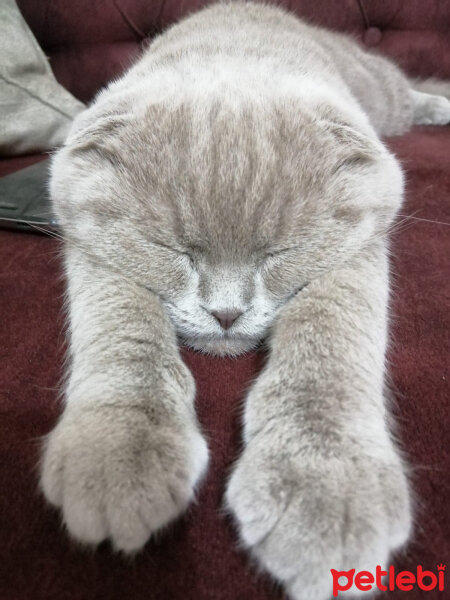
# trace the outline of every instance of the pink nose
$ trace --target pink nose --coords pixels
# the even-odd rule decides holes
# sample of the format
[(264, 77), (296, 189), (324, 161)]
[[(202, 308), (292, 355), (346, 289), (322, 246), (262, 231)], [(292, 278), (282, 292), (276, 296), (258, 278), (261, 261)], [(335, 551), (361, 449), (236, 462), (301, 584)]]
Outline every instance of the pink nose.
[(214, 316), (219, 323), (223, 329), (228, 330), (234, 323), (243, 313), (239, 311), (211, 311), (212, 316)]

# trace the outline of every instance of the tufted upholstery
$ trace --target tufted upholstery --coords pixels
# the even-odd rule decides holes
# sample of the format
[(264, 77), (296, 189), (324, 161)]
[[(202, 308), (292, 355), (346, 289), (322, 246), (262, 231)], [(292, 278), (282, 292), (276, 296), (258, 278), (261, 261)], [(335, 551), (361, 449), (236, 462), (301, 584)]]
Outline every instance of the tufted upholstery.
[[(198, 0), (80, 0), (70, 3), (65, 0), (19, 0), (18, 4), (39, 42), (46, 52), (58, 80), (81, 100), (88, 101), (99, 88), (124, 69), (139, 53), (146, 40), (186, 14), (209, 3)], [(437, 0), (360, 0), (340, 0), (336, 3), (329, 0), (285, 0), (279, 3), (314, 23), (355, 34), (370, 45), (393, 57), (413, 75), (424, 76), (431, 74), (450, 77), (450, 3)]]
[[(197, 409), (210, 443), (212, 462), (196, 505), (159, 540), (151, 542), (132, 563), (114, 555), (106, 543), (94, 554), (73, 547), (59, 526), (57, 514), (46, 507), (36, 490), (39, 437), (51, 429), (61, 409), (56, 394), (63, 358), (62, 284), (57, 241), (48, 238), (0, 231), (0, 600), (145, 600), (269, 600), (283, 597), (264, 576), (255, 576), (244, 553), (237, 550), (232, 527), (219, 511), (227, 473), (240, 448), (239, 405), (247, 386), (262, 364), (263, 356), (253, 353), (236, 360), (216, 359), (184, 350), (182, 354), (196, 377), (198, 389)], [(408, 548), (396, 561), (397, 568), (415, 570), (419, 563), (430, 570), (450, 556), (449, 479), (450, 452), (447, 368), (448, 353), (448, 229), (435, 221), (449, 221), (450, 171), (450, 129), (421, 128), (389, 142), (409, 172), (405, 213), (430, 220), (405, 223), (393, 239), (393, 266), (395, 286), (393, 298), (393, 342), (390, 354), (392, 381), (396, 399), (393, 409), (399, 422), (399, 435), (414, 469), (412, 477), (418, 499), (416, 536)], [(19, 0), (20, 8), (47, 55), (58, 80), (82, 101), (88, 101), (103, 84), (121, 72), (138, 54), (147, 36), (152, 36), (188, 12), (205, 4), (195, 0)], [(413, 75), (450, 77), (450, 3), (442, 0), (290, 0), (282, 4), (315, 23), (354, 33), (368, 45), (396, 58)], [(1, 174), (35, 161), (36, 156), (0, 161)], [(422, 600), (423, 592), (408, 592), (408, 600)], [(437, 592), (427, 592), (426, 600), (445, 598)], [(389, 597), (400, 600), (405, 594), (393, 592)]]

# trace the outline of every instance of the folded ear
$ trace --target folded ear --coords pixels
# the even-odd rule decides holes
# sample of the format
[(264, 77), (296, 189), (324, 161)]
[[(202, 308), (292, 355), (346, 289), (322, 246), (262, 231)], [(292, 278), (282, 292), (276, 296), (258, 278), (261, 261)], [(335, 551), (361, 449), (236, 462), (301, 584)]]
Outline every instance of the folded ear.
[(362, 167), (373, 164), (381, 155), (380, 149), (377, 143), (369, 137), (346, 125), (336, 125), (329, 129), (337, 144), (336, 157), (336, 163), (332, 171), (335, 172), (344, 168)]
[(388, 150), (366, 123), (353, 123), (350, 117), (342, 116), (340, 112), (332, 107), (324, 106), (319, 108), (321, 129), (328, 142), (326, 146), (331, 160), (323, 162), (329, 165), (327, 174), (341, 201), (338, 208), (340, 212), (363, 210), (365, 215), (374, 217), (374, 226), (377, 231), (384, 231), (391, 222), (400, 206), (403, 195), (403, 175), (401, 167), (394, 155)]
[(105, 158), (114, 164), (117, 159), (118, 140), (117, 139), (120, 132), (129, 121), (128, 115), (118, 114), (104, 115), (94, 120), (90, 119), (80, 123), (79, 127), (74, 127), (65, 144), (72, 155), (76, 155), (80, 153), (93, 152)]
[(332, 168), (332, 174), (344, 168), (351, 168), (368, 166), (378, 159), (383, 153), (384, 148), (375, 135), (371, 136), (366, 134), (347, 121), (336, 111), (329, 107), (319, 107), (320, 123), (324, 130), (325, 135), (328, 135), (332, 140), (334, 147), (335, 162)]
[(68, 223), (76, 222), (75, 215), (79, 215), (80, 211), (91, 203), (94, 196), (97, 202), (104, 202), (100, 195), (103, 193), (110, 212), (113, 205), (109, 200), (110, 196), (109, 190), (113, 188), (115, 175), (122, 166), (122, 159), (120, 151), (120, 133), (127, 121), (127, 115), (114, 114), (97, 117), (93, 109), (87, 109), (75, 119), (68, 137), (64, 145), (53, 157), (51, 167), (50, 190), (53, 209), (63, 227)]

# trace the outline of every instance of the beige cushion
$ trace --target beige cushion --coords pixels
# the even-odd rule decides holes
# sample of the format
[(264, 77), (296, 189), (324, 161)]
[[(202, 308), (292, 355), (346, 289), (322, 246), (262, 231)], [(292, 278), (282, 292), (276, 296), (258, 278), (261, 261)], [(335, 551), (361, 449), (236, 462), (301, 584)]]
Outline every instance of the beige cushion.
[(20, 12), (14, 0), (0, 0), (0, 155), (16, 155), (51, 149), (63, 143), (73, 117), (84, 108), (83, 104), (75, 98), (56, 81), (46, 58)]

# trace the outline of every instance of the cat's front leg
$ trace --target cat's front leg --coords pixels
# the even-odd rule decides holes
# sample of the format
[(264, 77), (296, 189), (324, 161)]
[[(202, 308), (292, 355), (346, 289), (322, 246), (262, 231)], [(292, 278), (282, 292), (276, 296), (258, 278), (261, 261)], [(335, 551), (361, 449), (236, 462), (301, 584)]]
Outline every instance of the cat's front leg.
[(291, 597), (297, 600), (326, 600), (332, 595), (332, 576), (330, 571), (367, 570), (374, 573), (377, 565), (386, 566), (391, 551), (403, 544), (409, 535), (411, 520), (408, 487), (401, 459), (389, 436), (384, 398), (384, 358), (386, 342), (386, 312), (388, 289), (387, 263), (384, 249), (381, 245), (365, 252), (347, 265), (314, 281), (286, 304), (275, 325), (271, 339), (271, 354), (265, 369), (249, 393), (245, 410), (245, 449), (234, 470), (228, 486), (226, 501), (237, 522), (241, 539), (264, 568), (284, 584)]
[(193, 497), (195, 487), (205, 470), (208, 456), (207, 446), (199, 430), (193, 406), (195, 388), (192, 376), (179, 357), (175, 335), (158, 297), (149, 291), (92, 263), (70, 247), (67, 251), (70, 317), (70, 343), (71, 369), (67, 385), (65, 410), (59, 422), (46, 441), (42, 462), (41, 485), (48, 500), (62, 510), (63, 519), (71, 535), (82, 542), (97, 544), (108, 537), (117, 549), (130, 552), (139, 549), (151, 535), (180, 514)]

